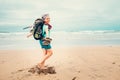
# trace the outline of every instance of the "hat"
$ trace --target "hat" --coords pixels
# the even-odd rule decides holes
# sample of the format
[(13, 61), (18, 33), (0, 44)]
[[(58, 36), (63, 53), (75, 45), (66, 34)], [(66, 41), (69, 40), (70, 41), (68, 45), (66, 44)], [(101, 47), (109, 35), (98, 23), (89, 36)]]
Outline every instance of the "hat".
[(49, 14), (44, 14), (42, 17), (43, 21), (48, 15), (49, 17)]

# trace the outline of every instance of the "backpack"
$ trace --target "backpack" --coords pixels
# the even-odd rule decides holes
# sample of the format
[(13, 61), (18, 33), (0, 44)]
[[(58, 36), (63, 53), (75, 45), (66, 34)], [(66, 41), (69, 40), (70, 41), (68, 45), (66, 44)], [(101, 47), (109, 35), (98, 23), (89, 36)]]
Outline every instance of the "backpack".
[(39, 18), (35, 20), (33, 28), (33, 36), (35, 40), (41, 40), (43, 37), (43, 29), (44, 21), (41, 19)]

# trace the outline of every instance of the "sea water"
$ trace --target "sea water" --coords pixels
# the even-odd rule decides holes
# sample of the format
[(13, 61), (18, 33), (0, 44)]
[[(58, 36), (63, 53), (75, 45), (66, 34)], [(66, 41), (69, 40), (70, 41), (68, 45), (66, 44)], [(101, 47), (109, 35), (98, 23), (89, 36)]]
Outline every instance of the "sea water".
[[(65, 31), (67, 30), (61, 31), (55, 31), (55, 30), (51, 32), (51, 38), (53, 39), (52, 41), (52, 45), (53, 47), (66, 46), (81, 46), (98, 45), (110, 45), (108, 46), (116, 45), (120, 45), (120, 31), (118, 30), (93, 30), (95, 31), (91, 30), (85, 30), (69, 31)], [(31, 49), (38, 48), (40, 47), (39, 42), (38, 40), (34, 40), (34, 38), (32, 36), (29, 38), (26, 37), (29, 32), (29, 28), (28, 30), (23, 30), (22, 27), (12, 27), (8, 28), (0, 27), (1, 28), (0, 31), (0, 49)]]

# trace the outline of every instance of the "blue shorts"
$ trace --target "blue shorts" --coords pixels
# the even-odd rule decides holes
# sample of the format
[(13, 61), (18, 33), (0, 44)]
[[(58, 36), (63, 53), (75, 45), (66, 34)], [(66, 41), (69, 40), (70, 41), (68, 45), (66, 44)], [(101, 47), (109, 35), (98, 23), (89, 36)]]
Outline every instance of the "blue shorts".
[(41, 48), (47, 49), (51, 49), (51, 45), (50, 44), (48, 45), (43, 45), (43, 40), (39, 40), (39, 41)]

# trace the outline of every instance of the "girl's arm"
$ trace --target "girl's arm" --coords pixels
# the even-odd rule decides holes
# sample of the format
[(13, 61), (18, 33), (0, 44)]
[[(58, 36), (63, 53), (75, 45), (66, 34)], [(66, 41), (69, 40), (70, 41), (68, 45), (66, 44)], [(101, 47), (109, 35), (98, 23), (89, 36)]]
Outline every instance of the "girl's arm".
[(34, 34), (31, 33), (30, 32), (27, 36), (28, 39), (30, 37)]
[(46, 30), (46, 38), (50, 36), (49, 35), (48, 28), (46, 28), (45, 32)]
[(31, 37), (33, 34), (33, 29), (34, 25), (33, 25), (29, 28), (31, 28), (30, 32), (27, 36), (27, 38)]

